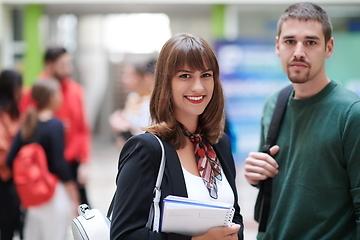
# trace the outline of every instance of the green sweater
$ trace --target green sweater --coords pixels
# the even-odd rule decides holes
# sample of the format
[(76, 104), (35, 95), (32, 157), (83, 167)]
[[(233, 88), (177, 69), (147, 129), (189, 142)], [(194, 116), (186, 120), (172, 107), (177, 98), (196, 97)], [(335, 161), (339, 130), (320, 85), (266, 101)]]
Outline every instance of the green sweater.
[[(290, 97), (278, 137), (279, 151), (275, 158), (279, 165), (279, 172), (273, 179), (271, 206), (266, 233), (258, 233), (258, 239), (271, 240), (309, 240), (332, 239), (336, 240), (351, 239), (360, 239), (360, 99), (358, 95), (342, 87), (334, 82), (330, 82), (323, 90), (311, 98), (300, 100)], [(265, 104), (262, 121), (261, 147), (264, 143), (278, 95), (278, 92), (269, 98)]]

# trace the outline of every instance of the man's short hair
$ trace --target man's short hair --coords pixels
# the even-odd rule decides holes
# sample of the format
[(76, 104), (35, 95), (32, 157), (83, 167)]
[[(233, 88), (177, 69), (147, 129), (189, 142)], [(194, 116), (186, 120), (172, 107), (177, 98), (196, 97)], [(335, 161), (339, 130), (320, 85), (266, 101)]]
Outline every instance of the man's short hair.
[(47, 62), (55, 62), (59, 57), (65, 53), (67, 53), (66, 49), (62, 47), (52, 47), (47, 49), (44, 57), (44, 61)]
[(332, 36), (332, 25), (330, 20), (326, 12), (318, 5), (313, 3), (307, 2), (301, 2), (299, 3), (293, 4), (289, 6), (281, 16), (278, 22), (277, 27), (278, 36), (280, 36), (281, 32), (281, 28), (284, 21), (289, 18), (297, 19), (306, 21), (309, 20), (313, 20), (317, 21), (321, 23), (323, 27), (323, 31), (326, 44), (331, 38)]

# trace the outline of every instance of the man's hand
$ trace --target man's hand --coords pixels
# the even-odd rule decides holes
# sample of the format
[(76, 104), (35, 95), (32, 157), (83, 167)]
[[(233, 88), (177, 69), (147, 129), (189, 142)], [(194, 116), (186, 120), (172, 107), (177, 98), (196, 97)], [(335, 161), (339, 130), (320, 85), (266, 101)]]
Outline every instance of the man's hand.
[(271, 148), (270, 149), (270, 155), (266, 153), (256, 152), (250, 152), (248, 156), (245, 161), (245, 172), (244, 174), (248, 182), (253, 185), (258, 185), (259, 181), (267, 179), (269, 177), (274, 177), (278, 172), (278, 167), (279, 167), (277, 163), (272, 157), (273, 156), (279, 151), (279, 146), (276, 145)]

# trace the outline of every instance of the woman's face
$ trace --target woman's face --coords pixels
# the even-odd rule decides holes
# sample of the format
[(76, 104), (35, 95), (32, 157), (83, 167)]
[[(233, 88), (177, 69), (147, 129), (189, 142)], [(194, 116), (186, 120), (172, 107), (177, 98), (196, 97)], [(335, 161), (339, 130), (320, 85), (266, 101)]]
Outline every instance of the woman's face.
[(177, 71), (176, 75), (172, 78), (171, 82), (172, 92), (172, 97), (174, 105), (175, 118), (181, 122), (187, 121), (192, 118), (197, 121), (199, 115), (202, 114), (210, 101), (212, 97), (214, 88), (213, 70), (206, 68), (208, 70), (202, 71), (196, 70), (192, 70), (185, 64), (183, 68)]
[(126, 65), (125, 67), (124, 65), (123, 71), (122, 80), (124, 91), (129, 93), (130, 92), (137, 92), (140, 84), (141, 84), (142, 76), (136, 71), (135, 67), (134, 67), (130, 65)]

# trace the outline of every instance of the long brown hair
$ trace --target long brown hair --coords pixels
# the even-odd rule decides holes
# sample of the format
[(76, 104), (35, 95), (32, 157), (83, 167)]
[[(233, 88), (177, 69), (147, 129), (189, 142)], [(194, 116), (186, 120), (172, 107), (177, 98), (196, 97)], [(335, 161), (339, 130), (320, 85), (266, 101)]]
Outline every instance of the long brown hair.
[(193, 70), (205, 71), (207, 68), (213, 70), (214, 84), (214, 88), (212, 97), (208, 105), (200, 116), (198, 123), (202, 130), (202, 134), (212, 143), (216, 143), (223, 134), (224, 126), (224, 96), (221, 82), (219, 76), (219, 67), (216, 55), (213, 50), (207, 42), (201, 38), (188, 34), (180, 34), (169, 39), (164, 45), (159, 55), (155, 71), (155, 84), (150, 101), (150, 106), (151, 126), (145, 129), (147, 131), (157, 135), (168, 141), (177, 149), (179, 149), (185, 146), (185, 140), (183, 132), (176, 119), (174, 113), (174, 105), (172, 97), (171, 80), (182, 67), (186, 64)]
[(30, 107), (27, 112), (25, 118), (21, 132), (21, 136), (23, 141), (29, 141), (33, 136), (35, 132), (37, 124), (37, 120), (38, 112), (44, 109), (48, 106), (51, 96), (52, 96), (58, 91), (60, 87), (59, 82), (53, 79), (47, 79), (45, 80), (41, 80), (36, 82), (32, 88), (31, 95), (37, 106), (36, 107)]

